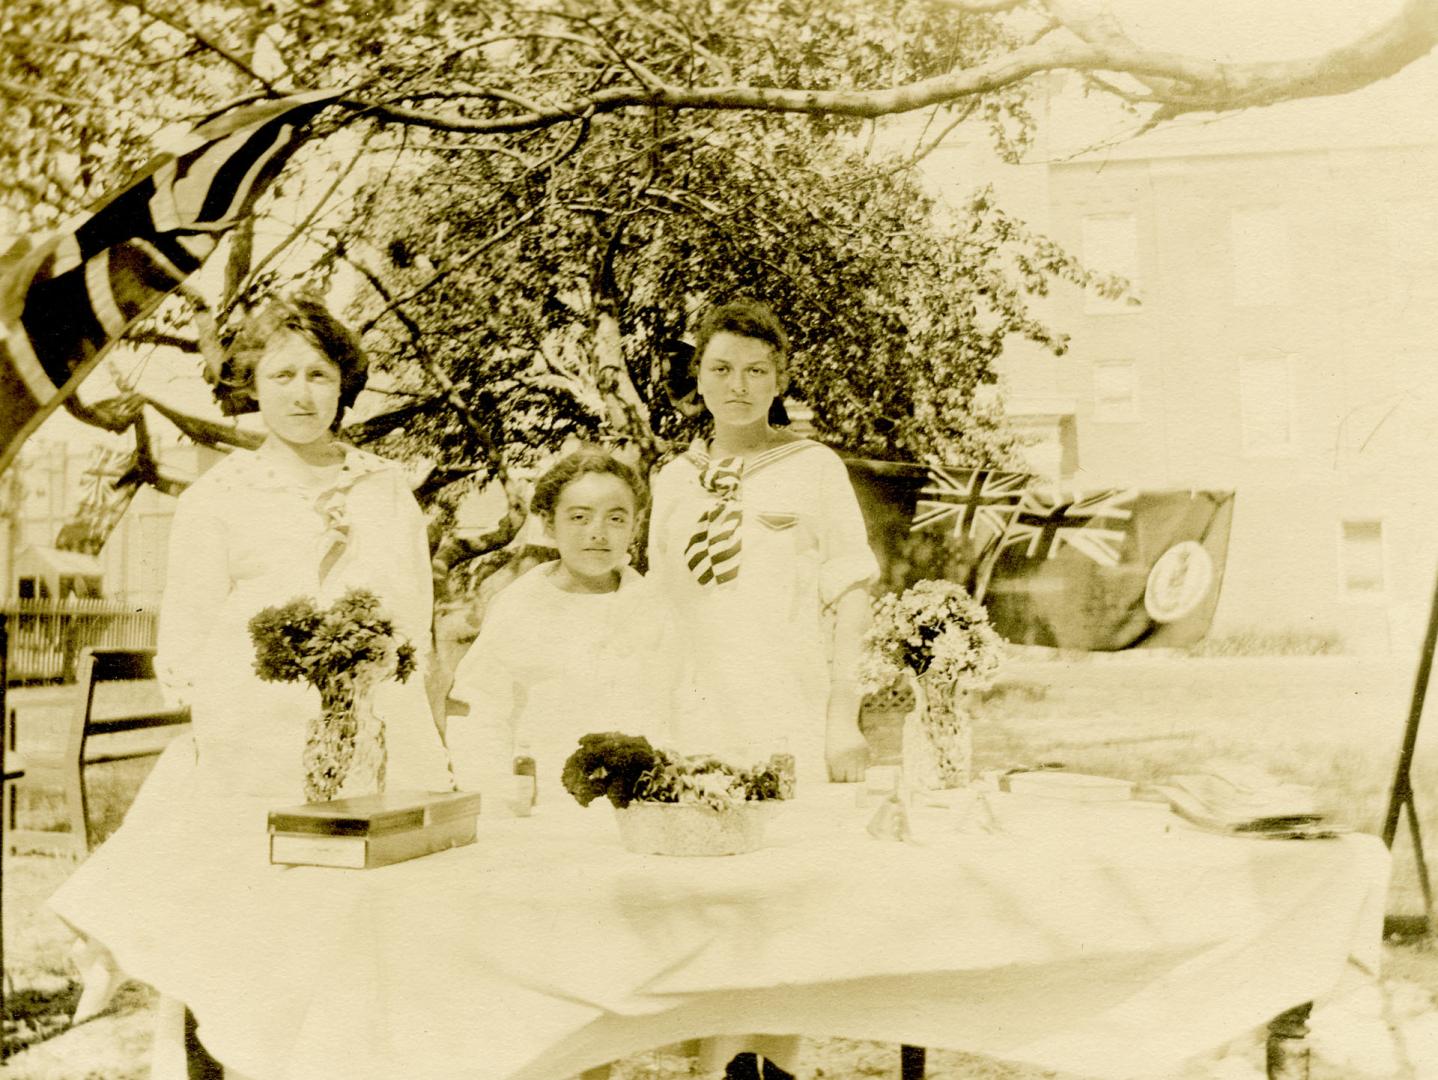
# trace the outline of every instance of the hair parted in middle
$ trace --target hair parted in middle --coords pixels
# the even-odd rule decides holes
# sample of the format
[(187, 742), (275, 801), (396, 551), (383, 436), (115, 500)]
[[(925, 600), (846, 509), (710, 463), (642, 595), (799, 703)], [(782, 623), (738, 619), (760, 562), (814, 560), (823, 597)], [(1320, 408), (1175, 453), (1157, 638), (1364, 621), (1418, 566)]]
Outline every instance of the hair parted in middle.
[(230, 346), (212, 390), (225, 416), (254, 411), (257, 406), (254, 388), (255, 369), (270, 344), (283, 333), (292, 333), (306, 340), (340, 370), (341, 390), (334, 425), (337, 429), (343, 414), (354, 403), (367, 382), (368, 364), (357, 335), (332, 315), (322, 300), (312, 294), (302, 292), (291, 295), (275, 297), (243, 320)]
[(547, 470), (536, 483), (530, 505), (531, 512), (545, 519), (552, 519), (562, 492), (571, 483), (589, 474), (612, 475), (625, 483), (634, 495), (636, 512), (642, 510), (648, 503), (648, 487), (633, 468), (613, 457), (605, 448), (594, 446), (583, 446), (567, 454)]

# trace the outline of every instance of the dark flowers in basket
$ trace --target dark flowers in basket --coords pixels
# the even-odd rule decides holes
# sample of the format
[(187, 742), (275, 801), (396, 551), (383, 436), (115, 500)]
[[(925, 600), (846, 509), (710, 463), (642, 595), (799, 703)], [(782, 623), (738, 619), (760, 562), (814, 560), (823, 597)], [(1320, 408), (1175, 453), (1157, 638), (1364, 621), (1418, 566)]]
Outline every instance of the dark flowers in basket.
[(634, 802), (703, 804), (719, 811), (747, 802), (781, 798), (781, 779), (778, 770), (768, 764), (743, 770), (710, 755), (683, 756), (664, 749), (655, 749), (646, 738), (613, 732), (582, 735), (578, 749), (566, 760), (562, 776), (563, 785), (583, 807), (604, 796), (619, 810)]
[(652, 774), (660, 762), (660, 755), (644, 737), (629, 736), (616, 732), (587, 734), (581, 737), (579, 747), (566, 761), (561, 775), (564, 788), (584, 807), (598, 798), (607, 797), (614, 806), (622, 809), (635, 799), (645, 797), (646, 775)]

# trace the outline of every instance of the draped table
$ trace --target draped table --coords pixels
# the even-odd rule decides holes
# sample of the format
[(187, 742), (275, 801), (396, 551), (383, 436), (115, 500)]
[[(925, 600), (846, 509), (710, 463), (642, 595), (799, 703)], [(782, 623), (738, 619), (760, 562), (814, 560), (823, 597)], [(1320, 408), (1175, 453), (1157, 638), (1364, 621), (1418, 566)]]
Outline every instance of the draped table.
[(204, 1045), (225, 1064), (257, 1080), (409, 1078), (551, 1080), (651, 1047), (708, 1034), (754, 1031), (872, 1039), (965, 1050), (1095, 1076), (1156, 1076), (1335, 989), (1345, 972), (1377, 973), (1389, 856), (1378, 839), (1364, 834), (1301, 842), (1204, 835), (1151, 803), (1076, 804), (998, 793), (988, 795), (999, 830), (981, 833), (956, 809), (915, 811), (915, 844), (871, 839), (852, 786), (813, 786), (777, 809), (765, 847), (745, 856), (685, 859), (624, 852), (608, 805), (545, 807), (528, 819), (482, 818), (475, 845), (372, 871), (269, 867), (261, 816), (210, 844), (189, 876), (223, 875), (224, 899), (118, 957), (126, 971), (189, 1003)]

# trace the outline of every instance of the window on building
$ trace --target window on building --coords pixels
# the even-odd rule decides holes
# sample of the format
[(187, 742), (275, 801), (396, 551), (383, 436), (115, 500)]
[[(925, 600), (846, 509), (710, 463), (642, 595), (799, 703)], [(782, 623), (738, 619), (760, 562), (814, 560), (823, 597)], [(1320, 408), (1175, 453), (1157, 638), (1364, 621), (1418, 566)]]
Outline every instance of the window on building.
[(1135, 364), (1129, 360), (1110, 360), (1096, 362), (1093, 367), (1094, 412), (1093, 417), (1096, 422), (1114, 423), (1135, 421), (1138, 417)]
[(1234, 305), (1244, 307), (1281, 305), (1288, 302), (1291, 295), (1289, 242), (1286, 225), (1280, 208), (1271, 206), (1235, 208), (1230, 215), (1230, 244)]
[(1382, 521), (1378, 520), (1344, 520), (1342, 524), (1341, 572), (1343, 592), (1348, 595), (1357, 596), (1382, 594), (1386, 587), (1384, 566)]
[[(1129, 282), (1129, 295), (1138, 296), (1141, 286), (1137, 218), (1133, 213), (1086, 215), (1082, 221), (1082, 258), (1087, 269), (1102, 274), (1118, 275)], [(1090, 313), (1102, 314), (1136, 312), (1139, 308), (1130, 302), (1128, 296), (1118, 299), (1107, 299), (1088, 289), (1084, 309)]]
[(1285, 455), (1293, 452), (1295, 441), (1292, 375), (1293, 357), (1283, 355), (1244, 358), (1239, 365), (1239, 389), (1243, 452), (1250, 456), (1268, 456)]

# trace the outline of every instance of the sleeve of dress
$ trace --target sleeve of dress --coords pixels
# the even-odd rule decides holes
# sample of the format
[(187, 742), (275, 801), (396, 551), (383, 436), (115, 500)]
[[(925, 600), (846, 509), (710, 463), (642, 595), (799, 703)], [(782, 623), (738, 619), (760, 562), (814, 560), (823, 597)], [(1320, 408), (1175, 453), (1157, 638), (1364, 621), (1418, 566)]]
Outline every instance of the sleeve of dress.
[(661, 600), (665, 594), (665, 579), (669, 570), (666, 534), (670, 515), (674, 512), (674, 496), (675, 476), (672, 466), (665, 466), (658, 471), (652, 483), (647, 542), (647, 577)]
[(180, 497), (171, 523), (166, 580), (160, 609), (155, 673), (170, 704), (191, 704), (199, 676), (209, 665), (233, 663), (233, 658), (208, 656), (208, 634), (216, 611), (232, 590), (229, 573), (227, 531), (207, 488), (192, 488)]
[(413, 642), (427, 664), (432, 645), (434, 612), (432, 566), (429, 547), (427, 519), (400, 472), (397, 468), (394, 472), (395, 494), (395, 515), (391, 526), (395, 536), (400, 539), (401, 555), (395, 570), (397, 581), (392, 596), (384, 598), (398, 629)]
[(829, 452), (822, 455), (819, 468), (820, 544), (821, 557), (820, 584), (821, 599), (825, 606), (831, 605), (850, 588), (876, 580), (879, 572), (878, 563), (869, 544), (866, 526), (846, 468), (837, 454)]
[(491, 789), (512, 773), (515, 744), (515, 714), (519, 704), (516, 679), (504, 659), (508, 605), (497, 595), (485, 614), (479, 635), (457, 666), (450, 698), (468, 705), (468, 715), (450, 716), (445, 736), (459, 790)]

